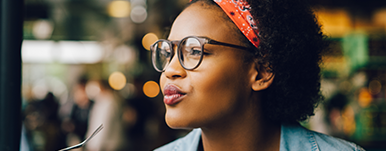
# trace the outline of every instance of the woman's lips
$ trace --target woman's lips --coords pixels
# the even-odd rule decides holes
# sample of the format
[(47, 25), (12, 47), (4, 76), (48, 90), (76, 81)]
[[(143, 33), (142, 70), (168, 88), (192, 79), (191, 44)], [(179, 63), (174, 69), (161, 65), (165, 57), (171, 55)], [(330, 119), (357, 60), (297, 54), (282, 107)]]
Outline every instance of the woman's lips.
[(187, 93), (184, 93), (177, 87), (173, 85), (168, 85), (164, 87), (164, 103), (168, 105), (172, 105), (177, 103), (180, 102), (185, 95)]

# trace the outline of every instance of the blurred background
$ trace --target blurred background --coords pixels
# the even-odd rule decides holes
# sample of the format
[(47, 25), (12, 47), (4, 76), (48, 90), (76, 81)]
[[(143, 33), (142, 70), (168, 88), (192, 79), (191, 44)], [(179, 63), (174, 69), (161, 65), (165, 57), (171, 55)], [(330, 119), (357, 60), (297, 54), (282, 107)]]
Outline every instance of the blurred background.
[[(105, 128), (83, 148), (77, 150), (132, 150), (141, 151), (151, 150), (186, 134), (185, 130), (171, 130), (164, 122), (164, 107), (158, 83), (159, 74), (152, 68), (149, 49), (150, 45), (157, 40), (166, 37), (172, 23), (188, 2), (188, 0), (24, 0), (24, 19), (22, 51), (22, 118), (23, 128), (21, 140), (21, 151), (46, 151), (57, 150), (81, 142), (103, 123)], [(325, 32), (332, 43), (330, 51), (323, 56), (322, 89), (325, 100), (316, 110), (316, 115), (301, 124), (311, 129), (355, 142), (369, 150), (386, 150), (386, 1), (376, 0), (361, 1), (357, 0), (309, 0)]]

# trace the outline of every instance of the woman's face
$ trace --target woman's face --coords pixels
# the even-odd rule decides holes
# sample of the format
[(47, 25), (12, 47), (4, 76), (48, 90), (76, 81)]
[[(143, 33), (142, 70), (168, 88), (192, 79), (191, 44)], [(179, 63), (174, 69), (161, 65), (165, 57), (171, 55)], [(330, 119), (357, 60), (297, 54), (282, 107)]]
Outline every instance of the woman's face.
[[(242, 50), (226, 46), (206, 44), (205, 49), (206, 53), (199, 67), (193, 70), (186, 70), (180, 65), (177, 55), (174, 55), (169, 65), (160, 77), (160, 85), (165, 98), (166, 113), (165, 118), (168, 125), (172, 128), (192, 128), (210, 126), (214, 126), (229, 121), (241, 115), (250, 104), (248, 104), (252, 91), (250, 82), (252, 63), (247, 63), (242, 59), (246, 52)], [(183, 11), (175, 21), (171, 29), (169, 40), (180, 40), (188, 36), (205, 36), (218, 41), (238, 45), (242, 45), (239, 39), (240, 34), (236, 31), (237, 27), (229, 21), (226, 20), (226, 15), (220, 8), (211, 6), (210, 8), (202, 6), (203, 3), (198, 2), (193, 4)]]

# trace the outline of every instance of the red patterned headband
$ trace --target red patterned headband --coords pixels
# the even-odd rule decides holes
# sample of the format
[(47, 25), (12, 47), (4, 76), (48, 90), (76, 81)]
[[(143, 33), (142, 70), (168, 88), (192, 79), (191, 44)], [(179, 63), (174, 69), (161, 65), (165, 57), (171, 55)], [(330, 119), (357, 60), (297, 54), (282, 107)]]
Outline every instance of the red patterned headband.
[(236, 25), (239, 29), (255, 47), (258, 48), (260, 41), (260, 40), (257, 36), (259, 32), (255, 21), (252, 16), (250, 12), (251, 8), (249, 4), (244, 0), (212, 0), (217, 3), (229, 17)]

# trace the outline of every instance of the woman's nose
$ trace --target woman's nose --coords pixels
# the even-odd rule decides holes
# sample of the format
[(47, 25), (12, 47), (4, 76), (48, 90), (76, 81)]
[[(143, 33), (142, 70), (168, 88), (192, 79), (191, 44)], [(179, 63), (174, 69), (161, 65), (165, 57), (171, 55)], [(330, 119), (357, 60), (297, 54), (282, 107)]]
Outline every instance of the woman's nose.
[(175, 54), (170, 61), (169, 65), (166, 68), (164, 72), (165, 76), (170, 79), (182, 78), (186, 77), (186, 71), (181, 65), (179, 61), (177, 53), (175, 53)]

